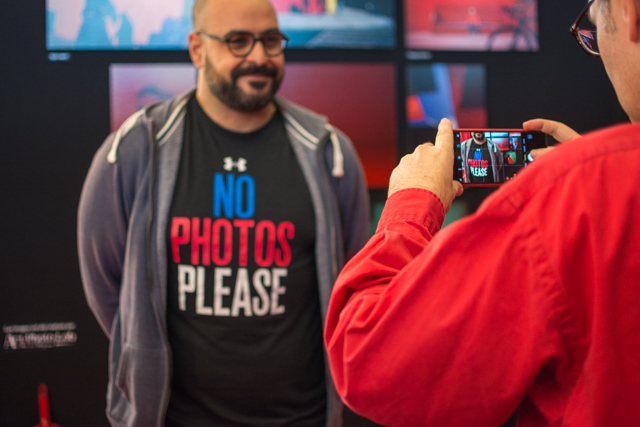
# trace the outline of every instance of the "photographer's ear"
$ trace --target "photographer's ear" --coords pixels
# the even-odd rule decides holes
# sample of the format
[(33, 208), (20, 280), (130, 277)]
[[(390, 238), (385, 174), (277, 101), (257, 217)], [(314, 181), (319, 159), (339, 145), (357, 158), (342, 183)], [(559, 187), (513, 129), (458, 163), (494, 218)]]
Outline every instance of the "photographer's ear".
[(628, 32), (629, 41), (636, 43), (640, 42), (640, 0), (621, 0), (622, 2), (623, 21), (627, 28)]

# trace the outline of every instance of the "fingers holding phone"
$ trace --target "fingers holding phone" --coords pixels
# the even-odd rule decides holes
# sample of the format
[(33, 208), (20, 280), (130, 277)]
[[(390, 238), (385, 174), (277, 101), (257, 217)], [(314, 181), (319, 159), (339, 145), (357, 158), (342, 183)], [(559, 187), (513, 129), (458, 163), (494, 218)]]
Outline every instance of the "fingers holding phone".
[(451, 122), (444, 118), (440, 123), (437, 134), (435, 144), (429, 143), (423, 144), (417, 147), (414, 153), (404, 156), (391, 174), (388, 196), (398, 191), (409, 188), (421, 188), (435, 193), (441, 200), (447, 213), (450, 208), (452, 201), (458, 196), (462, 194), (462, 184), (453, 180), (453, 134)]
[[(534, 119), (523, 123), (523, 129), (530, 131), (539, 131), (551, 136), (561, 143), (566, 142), (581, 136), (576, 131), (564, 124), (559, 122), (545, 119)], [(548, 147), (548, 148), (532, 150), (531, 155), (534, 160), (535, 159), (549, 152), (554, 147)]]

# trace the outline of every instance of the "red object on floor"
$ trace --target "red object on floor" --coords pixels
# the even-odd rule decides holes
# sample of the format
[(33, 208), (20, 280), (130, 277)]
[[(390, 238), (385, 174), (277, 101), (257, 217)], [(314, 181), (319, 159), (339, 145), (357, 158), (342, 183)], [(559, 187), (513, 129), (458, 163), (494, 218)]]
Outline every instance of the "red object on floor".
[(45, 383), (41, 383), (38, 387), (38, 403), (39, 409), (40, 423), (34, 427), (60, 427), (59, 425), (51, 423), (49, 407), (48, 388)]

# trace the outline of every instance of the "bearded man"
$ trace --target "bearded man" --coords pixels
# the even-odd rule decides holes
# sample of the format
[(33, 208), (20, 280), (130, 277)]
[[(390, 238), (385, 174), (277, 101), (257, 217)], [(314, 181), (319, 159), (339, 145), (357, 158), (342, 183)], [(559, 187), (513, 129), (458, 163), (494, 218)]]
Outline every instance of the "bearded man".
[(503, 156), (498, 146), (485, 136), (485, 132), (473, 132), (472, 137), (461, 143), (461, 147), (462, 162), (464, 170), (464, 182), (477, 184), (488, 183), (496, 183), (503, 182)]
[(369, 202), (362, 167), (349, 139), (329, 124), (326, 119), (275, 95), (283, 78), (286, 37), (279, 31), (276, 13), (268, 0), (197, 0), (193, 12), (195, 31), (189, 35), (189, 52), (199, 76), (195, 91), (141, 110), (128, 119), (118, 131), (110, 135), (95, 156), (84, 187), (79, 210), (79, 256), (87, 301), (110, 340), (110, 374), (107, 415), (113, 426), (295, 425), (300, 426), (340, 426), (342, 407), (325, 363), (322, 331), (330, 294), (340, 267), (364, 245), (368, 234)]

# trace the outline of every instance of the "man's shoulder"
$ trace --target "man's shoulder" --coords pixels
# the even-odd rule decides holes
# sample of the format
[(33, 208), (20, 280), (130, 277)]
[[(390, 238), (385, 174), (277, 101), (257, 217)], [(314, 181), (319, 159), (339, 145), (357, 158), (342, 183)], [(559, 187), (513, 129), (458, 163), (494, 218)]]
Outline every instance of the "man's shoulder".
[(164, 126), (171, 123), (167, 123), (176, 119), (179, 114), (184, 108), (190, 99), (194, 96), (195, 90), (193, 89), (173, 97), (167, 100), (152, 104), (144, 108), (145, 112), (145, 116), (154, 120), (157, 126)]
[(322, 121), (326, 123), (328, 121), (327, 117), (312, 110), (293, 101), (284, 98), (280, 96), (276, 96), (275, 99), (276, 104), (282, 112), (303, 120)]
[[(607, 149), (607, 145), (618, 145), (627, 141), (631, 142), (640, 140), (640, 124), (636, 124), (624, 123), (592, 131), (585, 134), (582, 137), (582, 142), (597, 141)], [(575, 143), (575, 140), (574, 140), (562, 145), (569, 145)]]
[[(139, 152), (146, 149), (149, 143), (150, 138), (149, 131), (153, 131), (155, 139), (160, 140), (171, 130), (174, 124), (180, 120), (185, 109), (186, 104), (193, 94), (193, 90), (172, 98), (145, 107), (133, 114), (114, 132), (107, 138), (110, 148), (108, 159), (110, 163), (115, 163), (121, 154), (125, 154), (129, 151)], [(150, 130), (149, 125), (149, 121), (153, 121), (154, 126)]]
[[(575, 197), (577, 193), (599, 191), (596, 187), (588, 188), (585, 182), (598, 182), (602, 185), (610, 185), (618, 180), (633, 179), (640, 179), (640, 167), (633, 168), (623, 167), (622, 163), (640, 165), (640, 124), (636, 125), (625, 124), (606, 128), (585, 134), (581, 137), (560, 145), (555, 149), (537, 160), (514, 180), (507, 184), (497, 194), (509, 199), (514, 206), (518, 206), (535, 197), (545, 197), (546, 191), (569, 191)], [(629, 174), (637, 174), (632, 179)]]
[(585, 134), (581, 137), (565, 143), (556, 146), (556, 149), (543, 157), (540, 163), (548, 162), (550, 166), (554, 165), (561, 171), (567, 171), (572, 170), (594, 160), (603, 159), (617, 154), (622, 151), (634, 151), (640, 153), (640, 124), (621, 124), (593, 131)]
[(153, 120), (156, 127), (156, 131), (160, 132), (163, 127), (170, 125), (178, 118), (179, 113), (183, 111), (187, 103), (195, 91), (191, 90), (166, 100), (151, 104), (144, 107), (133, 114), (124, 122), (116, 132), (121, 132), (121, 137), (125, 137), (127, 133), (137, 126), (145, 125), (149, 120)]
[(312, 135), (317, 138), (327, 133), (327, 126), (329, 122), (327, 117), (316, 112), (308, 108), (276, 95), (275, 100), (276, 104), (283, 115), (286, 121), (296, 127), (300, 127)]

